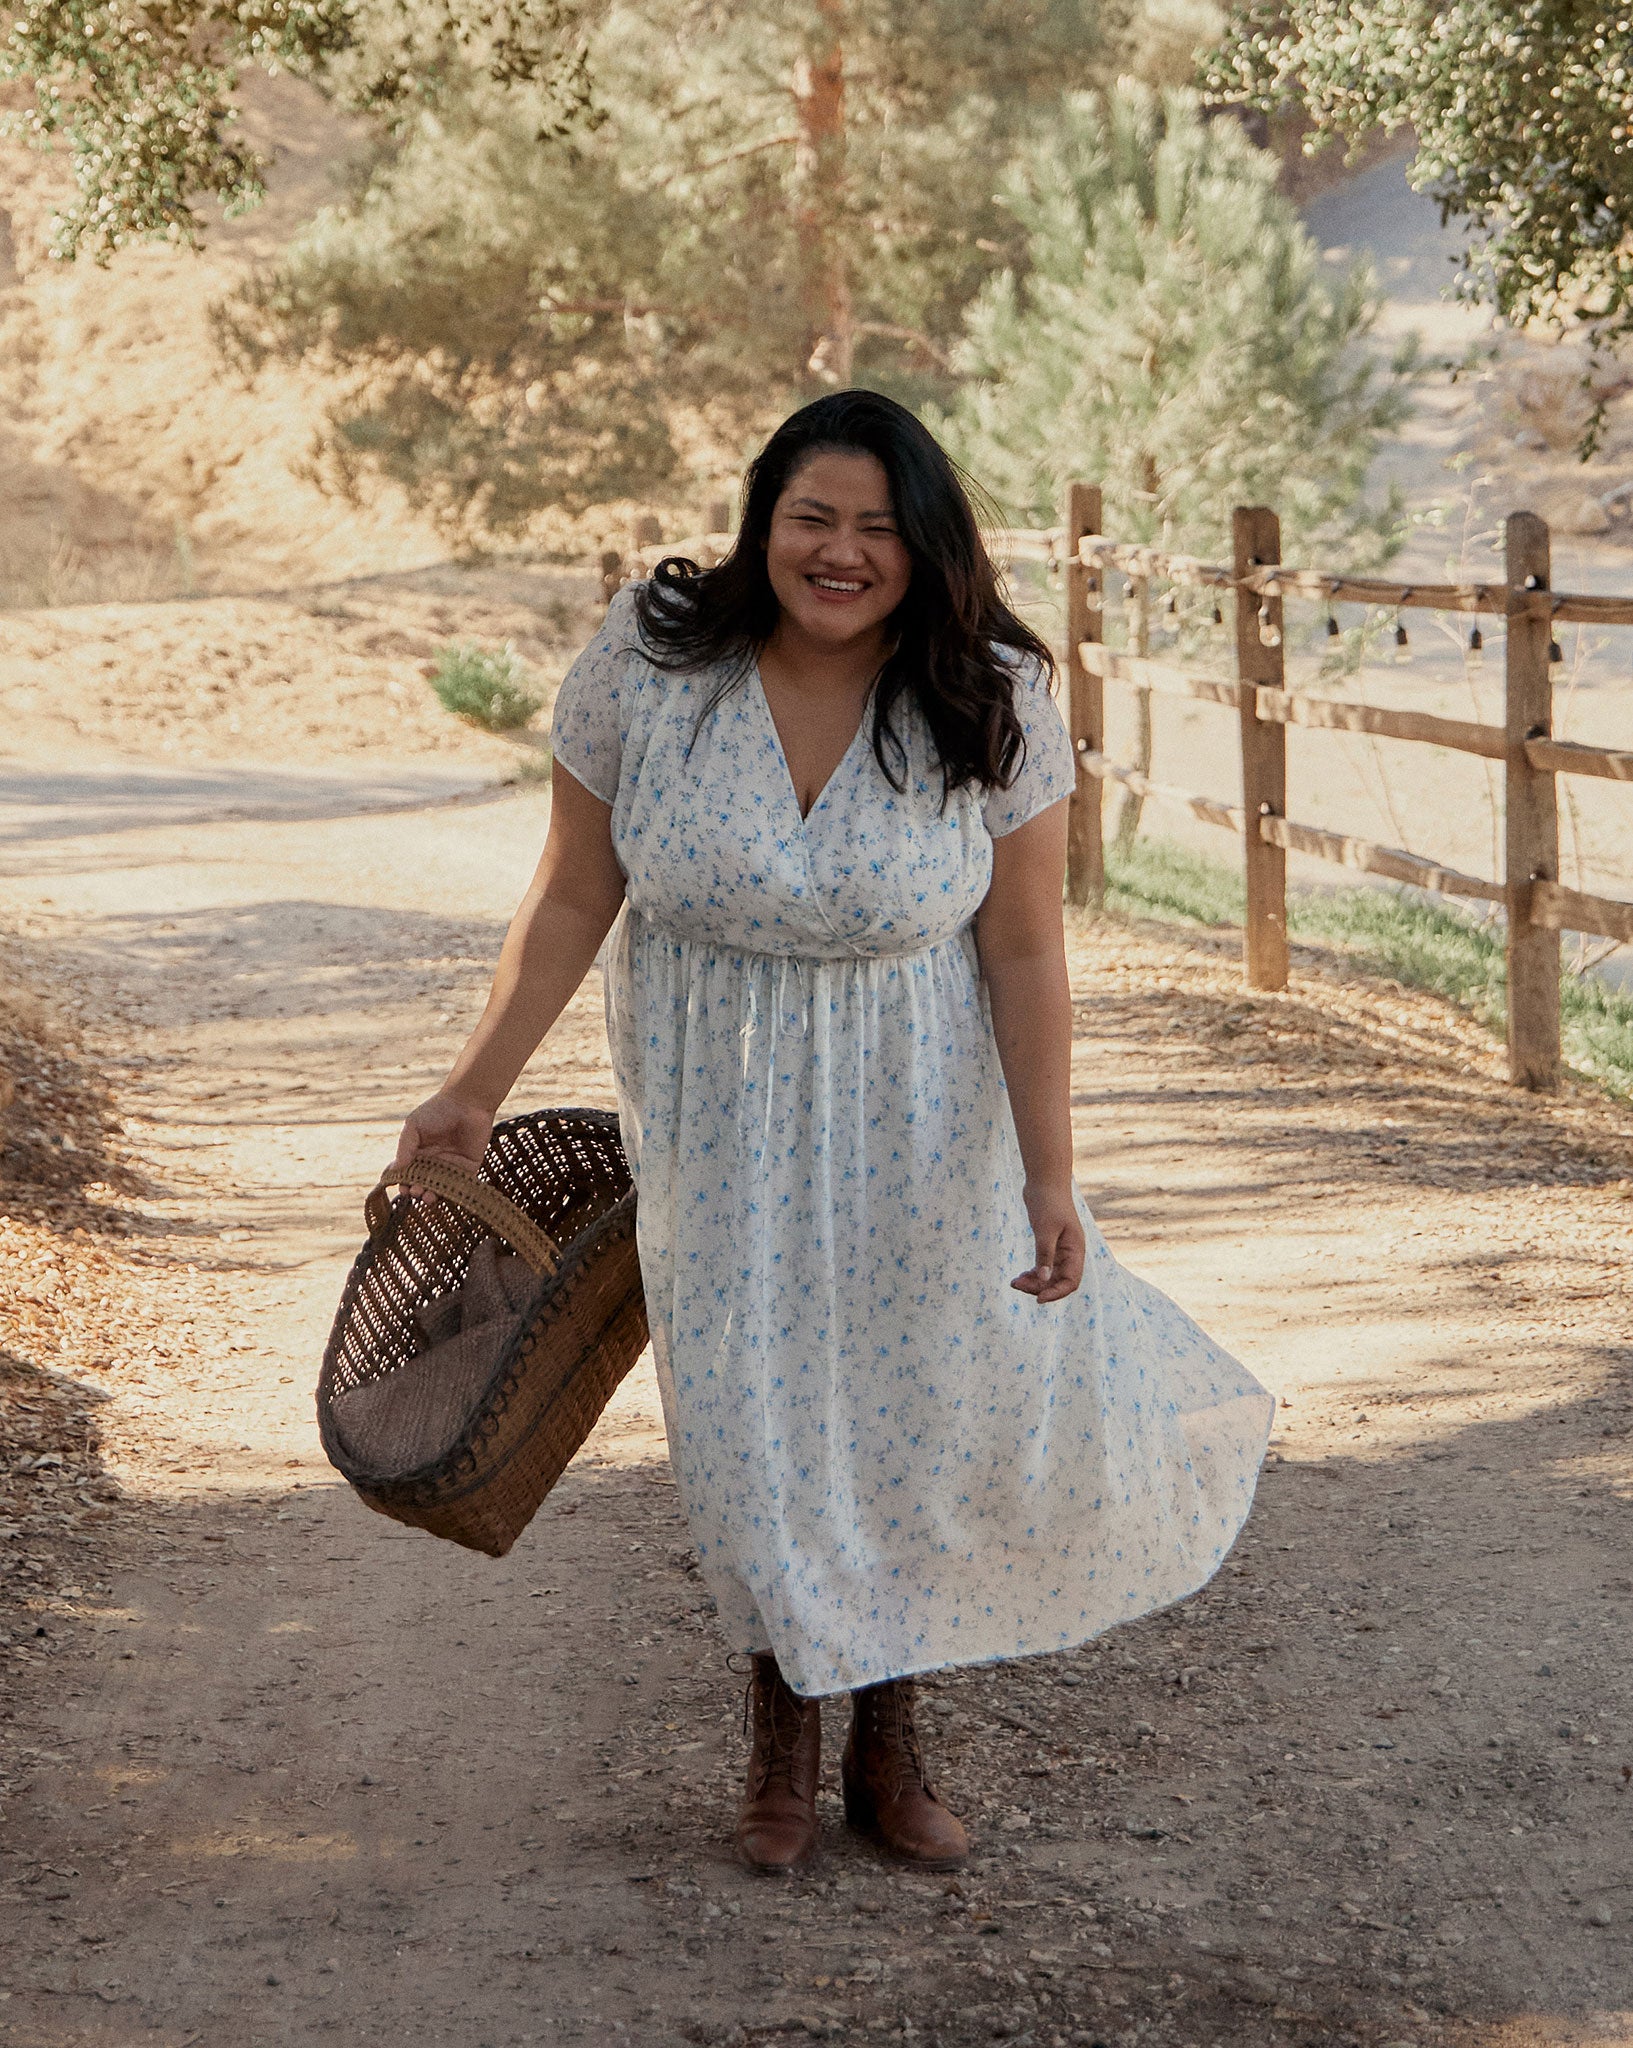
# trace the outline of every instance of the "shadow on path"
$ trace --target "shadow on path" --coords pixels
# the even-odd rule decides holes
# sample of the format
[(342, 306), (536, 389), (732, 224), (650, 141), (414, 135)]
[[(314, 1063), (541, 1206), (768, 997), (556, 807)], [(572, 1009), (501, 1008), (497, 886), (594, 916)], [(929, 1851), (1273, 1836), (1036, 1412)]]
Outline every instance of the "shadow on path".
[[(807, 1880), (770, 1888), (734, 1868), (728, 1842), (742, 1756), (738, 1690), (714, 1635), (666, 1467), (579, 1461), (508, 1560), (486, 1561), (380, 1521), (335, 1485), (233, 1504), (136, 1508), (132, 1561), (19, 1730), (39, 1759), (0, 1864), (22, 1909), (5, 1973), (12, 2037), (22, 2042), (241, 2040), (700, 2041), (791, 2032), (863, 2040), (910, 2019), (924, 2043), (1125, 2039), (1136, 2020), (1186, 2039), (1262, 2044), (1415, 2038), (1422, 2024), (1577, 2016), (1633, 2002), (1625, 1922), (1624, 1787), (1617, 1737), (1632, 1704), (1619, 1645), (1633, 1616), (1633, 1506), (1551, 1453), (1588, 1418), (1549, 1412), (1380, 1459), (1272, 1465), (1239, 1553), (1193, 1600), (1072, 1654), (944, 1675), (926, 1687), (923, 1717), (936, 1773), (978, 1835), (978, 1858), (960, 1881), (888, 1870), (844, 1832), (832, 1786), (844, 1716), (829, 1710), (825, 1863)], [(1453, 1579), (1442, 1556), (1471, 1527), (1490, 1536)]]
[(257, 766), (172, 769), (139, 763), (74, 770), (36, 769), (0, 760), (0, 873), (27, 871), (23, 850), (46, 843), (175, 826), (232, 821), (300, 822), (394, 811), (414, 811), (452, 802), (501, 801), (514, 792), (469, 771), (396, 768), (366, 772), (323, 770), (281, 771)]

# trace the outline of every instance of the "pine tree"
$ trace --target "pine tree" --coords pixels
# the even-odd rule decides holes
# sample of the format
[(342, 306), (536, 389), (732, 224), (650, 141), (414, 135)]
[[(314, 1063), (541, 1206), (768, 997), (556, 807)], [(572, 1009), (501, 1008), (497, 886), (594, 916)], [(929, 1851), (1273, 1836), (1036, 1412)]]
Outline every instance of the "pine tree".
[(1203, 120), (1195, 94), (1121, 81), (1108, 95), (1074, 95), (1015, 161), (998, 196), (1025, 236), (1025, 266), (998, 273), (971, 304), (956, 362), (969, 380), (939, 425), (956, 452), (1017, 520), (1051, 524), (1069, 477), (1097, 479), (1107, 491), (1107, 520), (1119, 534), (1207, 553), (1225, 548), (1234, 503), (1274, 502), (1291, 544), (1319, 529), (1366, 527), (1355, 508), (1378, 436), (1404, 417), (1408, 356), (1385, 368), (1362, 347), (1379, 299), (1364, 268), (1334, 278), (1275, 182), (1277, 165), (1230, 118)]
[(324, 460), (353, 489), (383, 470), (455, 527), (514, 533), (541, 511), (657, 493), (677, 470), (728, 472), (775, 413), (829, 383), (881, 384), (914, 404), (953, 388), (949, 356), (966, 305), (998, 261), (1020, 253), (1016, 223), (991, 197), (1016, 136), (1046, 120), (1064, 88), (1104, 78), (1123, 13), (1096, 0), (741, 0), (727, 9), (688, 0), (617, 0), (589, 41), (592, 118), (565, 140), (544, 143), (529, 90), (498, 91), (477, 75), (417, 121), (348, 205), (323, 216), (237, 310), (230, 325), (248, 355), (293, 351), (325, 359), (349, 385)]

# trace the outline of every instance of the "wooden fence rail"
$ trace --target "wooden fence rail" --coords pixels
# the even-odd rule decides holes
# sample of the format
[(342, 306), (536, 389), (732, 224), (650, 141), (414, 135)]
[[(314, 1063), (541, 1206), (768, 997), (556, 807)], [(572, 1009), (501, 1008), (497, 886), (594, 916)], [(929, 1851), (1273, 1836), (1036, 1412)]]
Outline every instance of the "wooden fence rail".
[[(1633, 782), (1633, 751), (1556, 740), (1552, 735), (1554, 628), (1559, 620), (1633, 625), (1633, 599), (1554, 592), (1548, 528), (1531, 513), (1516, 513), (1506, 521), (1506, 575), (1501, 583), (1413, 584), (1291, 568), (1280, 562), (1279, 523), (1267, 507), (1239, 508), (1233, 518), (1233, 562), (1228, 566), (1113, 540), (1101, 533), (1102, 492), (1091, 484), (1069, 485), (1062, 526), (1045, 536), (1065, 578), (1069, 723), (1079, 763), (1069, 835), (1068, 897), (1077, 905), (1096, 905), (1104, 898), (1103, 788), (1113, 782), (1143, 800), (1176, 804), (1242, 836), (1246, 882), (1245, 971), (1249, 986), (1275, 991), (1288, 981), (1285, 856), (1291, 850), (1444, 894), (1502, 903), (1507, 915), (1509, 1073), (1514, 1084), (1536, 1089), (1557, 1085), (1560, 1060), (1560, 932), (1568, 929), (1633, 942), (1633, 904), (1565, 888), (1559, 883), (1558, 774), (1578, 774)], [(1505, 763), (1505, 872), (1499, 880), (1467, 875), (1427, 857), (1287, 817), (1285, 734), (1290, 724), (1436, 745)], [(1496, 615), (1506, 620), (1505, 717), (1501, 726), (1382, 707), (1285, 688), (1282, 606), (1287, 597)], [(1104, 690), (1107, 682), (1149, 695), (1176, 695), (1236, 710), (1242, 793), (1238, 804), (1165, 785), (1110, 759), (1105, 750)], [(1154, 582), (1208, 588), (1234, 596), (1235, 679), (1195, 673), (1136, 651), (1112, 651), (1103, 644), (1104, 582), (1108, 570), (1127, 578), (1137, 620), (1149, 619)]]

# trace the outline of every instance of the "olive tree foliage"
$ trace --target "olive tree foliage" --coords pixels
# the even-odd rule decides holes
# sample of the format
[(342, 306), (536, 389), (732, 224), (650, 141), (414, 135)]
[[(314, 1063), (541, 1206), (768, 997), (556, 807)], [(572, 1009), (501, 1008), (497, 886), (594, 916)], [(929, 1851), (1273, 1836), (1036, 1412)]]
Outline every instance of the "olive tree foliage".
[(1232, 14), (1225, 40), (1208, 64), (1208, 94), (1273, 113), (1297, 111), (1312, 123), (1309, 147), (1338, 138), (1353, 144), (1377, 129), (1414, 131), (1418, 144), (1411, 180), (1473, 231), (1460, 284), (1469, 297), (1487, 297), (1516, 326), (1540, 317), (1563, 326), (1586, 322), (1602, 344), (1633, 332), (1633, 12), (1570, 0), (1458, 0), (1448, 7), (1417, 0), (1254, 0)]
[(229, 330), (249, 361), (295, 355), (325, 366), (344, 390), (322, 453), (328, 475), (352, 490), (383, 474), (453, 529), (513, 534), (540, 513), (657, 492), (675, 475), (729, 470), (779, 410), (830, 384), (879, 384), (914, 402), (949, 390), (963, 309), (995, 265), (1020, 249), (1017, 223), (991, 197), (1014, 136), (1045, 120), (1064, 86), (1106, 74), (1113, 9), (1080, 0), (612, 0), (588, 38), (591, 115), (567, 136), (542, 141), (536, 91), (495, 87), (473, 72), (436, 106), (418, 110), (350, 199), (321, 215), (234, 309)]
[(1242, 502), (1274, 503), (1289, 541), (1347, 532), (1355, 559), (1382, 552), (1392, 519), (1359, 508), (1366, 472), (1380, 436), (1406, 415), (1410, 351), (1385, 364), (1365, 346), (1380, 297), (1364, 266), (1335, 275), (1276, 186), (1277, 162), (1229, 119), (1206, 120), (1194, 92), (1153, 90), (1125, 78), (1110, 93), (1074, 95), (1019, 156), (1000, 185), (999, 200), (1024, 235), (1024, 265), (999, 271), (970, 304), (956, 361), (966, 380), (951, 408), (932, 419), (957, 455), (1020, 523), (1052, 524), (1068, 478), (1089, 478), (1105, 486), (1108, 525), (1121, 536), (1209, 554), (1228, 548), (1231, 507)]
[(575, 0), (325, 0), (0, 0), (0, 80), (23, 85), (31, 102), (5, 122), (37, 142), (66, 147), (77, 191), (58, 219), (54, 251), (65, 258), (88, 252), (102, 262), (128, 242), (159, 237), (195, 244), (201, 235), (201, 203), (214, 200), (229, 214), (245, 211), (263, 197), (262, 164), (238, 131), (234, 94), (246, 65), (319, 79), (348, 106), (400, 124), (441, 99), (451, 79), (479, 76), (497, 89), (526, 85), (541, 134), (561, 133), (582, 118), (588, 98)]

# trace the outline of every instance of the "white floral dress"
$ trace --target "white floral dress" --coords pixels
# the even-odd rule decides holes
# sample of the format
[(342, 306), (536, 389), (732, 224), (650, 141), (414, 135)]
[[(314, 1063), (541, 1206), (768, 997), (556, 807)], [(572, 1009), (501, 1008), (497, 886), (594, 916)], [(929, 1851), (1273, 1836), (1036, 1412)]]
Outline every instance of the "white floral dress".
[(1042, 1306), (1009, 1285), (1036, 1256), (1022, 1196), (1023, 1170), (974, 950), (972, 922), (989, 886), (993, 842), (1070, 792), (1071, 745), (1047, 688), (1026, 670), (1018, 683), (1027, 759), (1010, 790), (943, 794), (923, 721), (896, 713), (909, 758), (905, 795), (890, 786), (863, 726), (804, 820), (757, 672), (698, 721), (722, 676), (664, 673), (642, 651), (627, 590), (563, 683), (553, 716), (555, 760), (609, 806), (628, 902), (606, 951), (607, 1019), (626, 1144), (638, 1185), (640, 1258), (672, 1460), (705, 1577), (735, 1649), (773, 1649), (791, 1685), (807, 1695), (850, 1689), (921, 1670), (1063, 1649), (1183, 1596), (1212, 1576), (1247, 1515), (1274, 1401), (1166, 1296), (1118, 1266), (1089, 1216), (1086, 1276), (1073, 1298)]

